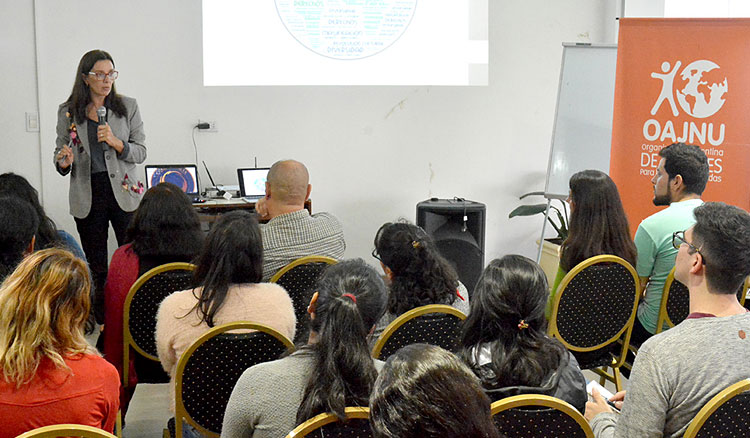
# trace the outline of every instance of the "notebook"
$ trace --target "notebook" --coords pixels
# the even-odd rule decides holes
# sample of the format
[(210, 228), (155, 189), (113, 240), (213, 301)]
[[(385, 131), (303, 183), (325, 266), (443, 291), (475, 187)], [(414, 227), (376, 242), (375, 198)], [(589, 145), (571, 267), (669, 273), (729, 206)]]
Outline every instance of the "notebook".
[(149, 165), (145, 166), (146, 176), (146, 188), (148, 189), (162, 182), (169, 182), (179, 187), (186, 193), (193, 203), (203, 202), (199, 195), (197, 166), (193, 164), (167, 164), (165, 165)]
[(264, 197), (265, 195), (265, 185), (269, 168), (237, 168), (241, 198), (250, 201), (254, 201)]

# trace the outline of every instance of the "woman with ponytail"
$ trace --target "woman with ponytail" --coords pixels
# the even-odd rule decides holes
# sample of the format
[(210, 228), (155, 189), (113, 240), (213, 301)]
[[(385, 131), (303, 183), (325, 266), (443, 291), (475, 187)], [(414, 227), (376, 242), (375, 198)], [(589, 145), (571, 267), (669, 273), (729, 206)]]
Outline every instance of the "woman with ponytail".
[(547, 321), (544, 313), (548, 290), (546, 276), (540, 267), (530, 259), (519, 255), (509, 255), (492, 261), (484, 271), (475, 287), (471, 312), (464, 323), (460, 355), (480, 379), (485, 390), (492, 400), (525, 393), (550, 395), (566, 401), (583, 413), (587, 401), (586, 382), (575, 359), (560, 342), (546, 335)]
[(366, 338), (385, 308), (386, 292), (384, 282), (374, 270), (359, 259), (345, 261), (328, 267), (319, 280), (308, 309), (311, 319), (311, 332), (307, 345), (291, 355), (282, 359), (253, 366), (242, 375), (235, 387), (225, 412), (221, 437), (283, 437), (297, 425), (318, 414), (328, 412), (334, 413), (340, 418), (344, 418), (344, 408), (348, 406), (368, 406), (370, 393), (382, 363), (371, 358)]
[(469, 298), (467, 289), (459, 282), (455, 270), (439, 252), (433, 240), (422, 228), (404, 221), (385, 223), (375, 235), (373, 256), (378, 259), (388, 280), (388, 299), (386, 312), (378, 322), (371, 339), (376, 339), (392, 321), (402, 314), (417, 307), (432, 304), (442, 304), (451, 305), (466, 314), (469, 314)]

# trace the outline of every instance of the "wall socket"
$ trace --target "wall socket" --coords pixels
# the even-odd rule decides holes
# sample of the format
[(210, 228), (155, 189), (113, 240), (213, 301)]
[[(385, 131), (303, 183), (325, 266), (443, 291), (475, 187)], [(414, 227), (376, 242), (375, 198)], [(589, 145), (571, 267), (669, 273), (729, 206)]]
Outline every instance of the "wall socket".
[(216, 125), (216, 121), (208, 121), (199, 119), (197, 124), (203, 123), (207, 123), (209, 124), (209, 128), (205, 129), (200, 129), (201, 132), (218, 132)]

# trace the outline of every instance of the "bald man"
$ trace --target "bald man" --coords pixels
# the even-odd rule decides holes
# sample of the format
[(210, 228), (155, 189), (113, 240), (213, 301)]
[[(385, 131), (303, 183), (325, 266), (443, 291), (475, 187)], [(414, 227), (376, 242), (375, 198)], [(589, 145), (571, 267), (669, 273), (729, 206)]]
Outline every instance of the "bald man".
[(303, 207), (311, 192), (308, 169), (301, 163), (294, 160), (285, 160), (274, 163), (267, 176), (265, 195), (255, 206), (260, 219), (269, 221), (260, 225), (264, 249), (263, 260), (263, 281), (267, 281), (280, 269), (289, 263), (301, 257), (312, 255), (328, 256), (337, 259), (342, 259), (346, 247), (341, 224), (332, 214), (323, 212), (312, 215)]

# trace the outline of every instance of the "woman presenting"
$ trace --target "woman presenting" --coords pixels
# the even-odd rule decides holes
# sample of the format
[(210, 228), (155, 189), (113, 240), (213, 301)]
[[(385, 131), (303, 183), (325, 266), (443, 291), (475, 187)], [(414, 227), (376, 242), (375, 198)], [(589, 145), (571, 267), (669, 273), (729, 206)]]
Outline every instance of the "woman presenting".
[(69, 203), (94, 280), (96, 292), (95, 313), (98, 323), (103, 321), (103, 294), (107, 271), (107, 244), (109, 223), (112, 223), (119, 247), (125, 243), (125, 232), (133, 211), (137, 208), (144, 189), (136, 164), (142, 163), (146, 157), (145, 137), (142, 120), (135, 99), (117, 94), (113, 83), (118, 76), (111, 54), (101, 50), (93, 50), (83, 55), (78, 66), (71, 95), (58, 109), (57, 134), (54, 160), (57, 171), (64, 176), (70, 173)]

